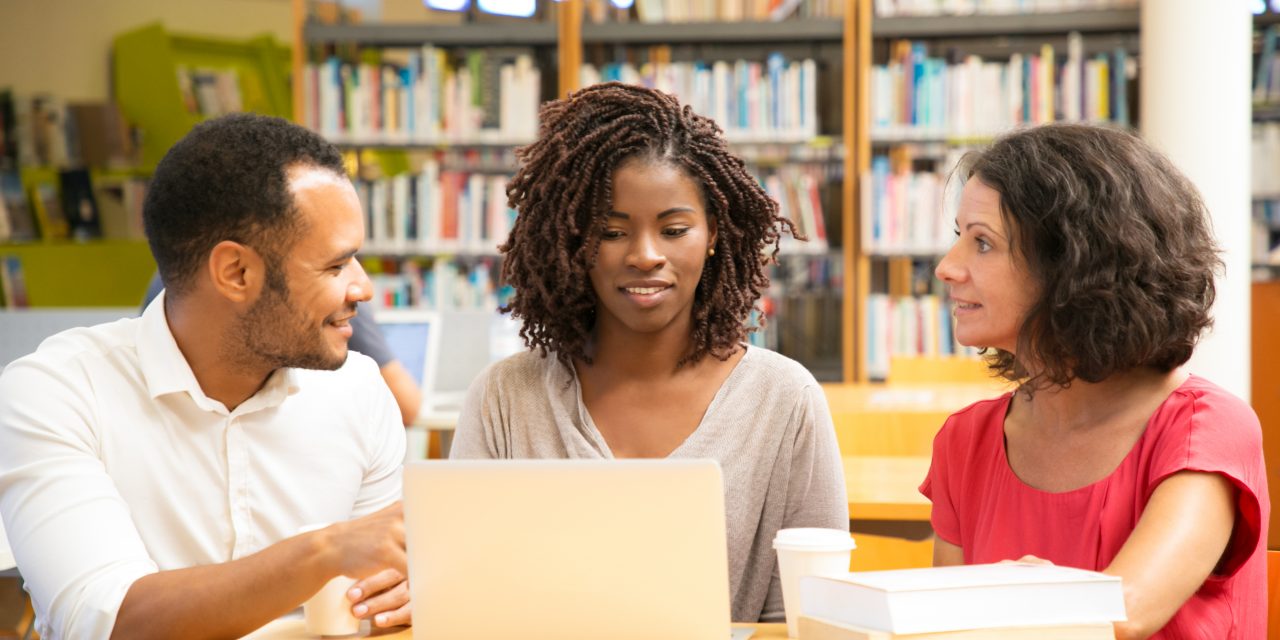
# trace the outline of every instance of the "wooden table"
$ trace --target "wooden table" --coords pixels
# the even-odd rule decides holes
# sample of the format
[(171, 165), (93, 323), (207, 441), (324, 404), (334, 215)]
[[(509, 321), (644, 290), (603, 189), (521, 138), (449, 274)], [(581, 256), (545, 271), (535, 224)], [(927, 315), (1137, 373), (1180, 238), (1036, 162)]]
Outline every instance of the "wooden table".
[(843, 463), (849, 504), (850, 520), (861, 520), (930, 521), (931, 503), (917, 490), (929, 470), (930, 458), (913, 456), (844, 456)]
[(851, 559), (851, 569), (859, 571), (896, 569), (931, 566), (933, 554), (932, 531), (930, 521), (931, 503), (917, 490), (929, 470), (930, 458), (921, 456), (845, 456), (843, 460), (849, 504), (850, 528), (857, 545)]
[(835, 428), (840, 451), (847, 456), (930, 456), (934, 437), (949, 415), (976, 401), (997, 396), (1004, 391), (1004, 385), (993, 381), (985, 383), (913, 384), (878, 385), (874, 384), (839, 384), (823, 385)]
[[(296, 618), (287, 618), (274, 621), (245, 637), (245, 640), (303, 640), (317, 637), (306, 633), (303, 620)], [(755, 632), (750, 638), (757, 639), (775, 638), (780, 639), (787, 638), (786, 625), (782, 623), (767, 623), (754, 625), (742, 624), (735, 624), (734, 628), (754, 628)], [(386, 631), (366, 637), (377, 637), (389, 640), (412, 640), (412, 631), (409, 627)]]

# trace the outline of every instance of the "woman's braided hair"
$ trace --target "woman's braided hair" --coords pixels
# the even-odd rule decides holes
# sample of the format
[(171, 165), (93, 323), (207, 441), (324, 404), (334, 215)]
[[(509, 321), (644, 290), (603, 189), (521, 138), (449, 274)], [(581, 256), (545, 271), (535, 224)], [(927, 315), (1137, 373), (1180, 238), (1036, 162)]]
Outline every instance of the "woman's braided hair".
[(547, 102), (541, 107), (539, 140), (516, 151), (521, 165), (507, 187), (508, 203), (518, 214), (509, 238), (499, 249), (506, 255), (501, 273), (516, 292), (503, 311), (523, 320), (520, 335), (527, 345), (545, 355), (550, 351), (567, 366), (574, 359), (592, 362), (585, 350), (594, 327), (597, 299), (588, 275), (595, 262), (611, 205), (614, 172), (628, 160), (678, 167), (699, 186), (709, 220), (717, 232), (714, 257), (708, 259), (694, 298), (690, 349), (677, 366), (693, 363), (710, 354), (722, 360), (729, 358), (750, 329), (744, 324), (769, 280), (763, 271), (766, 260), (776, 259), (778, 242), (784, 230), (796, 235), (794, 224), (778, 214), (778, 206), (729, 149), (719, 126), (665, 93), (638, 86), (612, 82), (581, 89), (565, 99)]

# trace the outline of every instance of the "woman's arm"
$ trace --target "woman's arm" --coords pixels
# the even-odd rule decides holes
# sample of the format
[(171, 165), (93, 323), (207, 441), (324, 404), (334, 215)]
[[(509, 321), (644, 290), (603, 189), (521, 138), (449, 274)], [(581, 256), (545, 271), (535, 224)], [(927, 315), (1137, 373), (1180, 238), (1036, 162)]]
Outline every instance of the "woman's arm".
[(959, 546), (950, 543), (935, 535), (934, 540), (933, 565), (936, 567), (959, 565), (964, 564), (963, 553), (963, 549)]
[(1113, 561), (1103, 572), (1122, 577), (1128, 621), (1116, 624), (1116, 638), (1123, 640), (1146, 638), (1163, 628), (1185, 602), (1198, 590), (1221, 560), (1232, 533), (1235, 516), (1236, 489), (1225, 476), (1213, 473), (1182, 471), (1169, 476), (1154, 491), (1134, 530)]

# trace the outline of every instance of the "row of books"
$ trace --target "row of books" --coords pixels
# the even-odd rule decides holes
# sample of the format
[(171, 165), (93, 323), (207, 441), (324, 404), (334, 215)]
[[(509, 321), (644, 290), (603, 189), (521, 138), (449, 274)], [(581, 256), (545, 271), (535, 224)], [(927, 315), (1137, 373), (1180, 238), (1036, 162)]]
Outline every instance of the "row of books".
[(508, 302), (513, 291), (510, 287), (498, 285), (501, 260), (495, 256), (471, 259), (439, 257), (426, 259), (416, 258), (397, 261), (384, 259), (375, 264), (367, 265), (373, 285), (373, 303), (380, 308), (415, 308), (431, 310), (494, 310)]
[(18, 171), (0, 171), (0, 242), (72, 239), (82, 240), (94, 238), (139, 239), (144, 238), (142, 210), (147, 184), (146, 180), (126, 176), (92, 177), (86, 169), (69, 169), (25, 183)]
[(954, 211), (948, 210), (947, 187), (951, 168), (957, 160), (958, 150), (952, 150), (935, 171), (911, 171), (909, 164), (894, 170), (889, 156), (873, 156), (870, 171), (862, 176), (861, 201), (861, 226), (862, 246), (865, 252), (875, 255), (906, 255), (927, 256), (944, 254), (954, 242)]
[[(358, 180), (354, 183), (366, 216), (366, 252), (378, 254), (495, 254), (497, 245), (506, 240), (517, 214), (509, 207), (505, 190), (508, 175), (442, 169), (439, 161), (430, 159), (423, 163), (421, 172), (374, 180)], [(789, 254), (825, 254), (828, 247), (823, 189), (831, 197), (832, 183), (828, 181), (823, 166), (786, 165), (779, 168), (762, 171), (759, 178), (767, 193), (779, 203), (780, 213), (794, 222), (807, 241), (802, 243), (789, 235), (783, 237), (782, 252)]]
[(1251, 143), (1251, 192), (1254, 198), (1263, 199), (1271, 199), (1280, 198), (1280, 121), (1253, 123)]
[(870, 79), (872, 136), (884, 139), (978, 139), (992, 136), (1016, 126), (1064, 120), (1112, 121), (1124, 126), (1130, 123), (1129, 81), (1136, 77), (1136, 65), (1123, 48), (1087, 58), (1083, 55), (1083, 38), (1077, 33), (1070, 34), (1066, 54), (1060, 57), (1048, 43), (1036, 55), (1013, 54), (1007, 62), (988, 61), (970, 54), (957, 63), (929, 56), (926, 42), (897, 41), (892, 48), (895, 54), (889, 64), (873, 66)]
[(1253, 86), (1253, 100), (1255, 104), (1275, 104), (1280, 103), (1280, 58), (1277, 54), (1277, 41), (1280, 37), (1280, 25), (1273, 24), (1267, 27), (1262, 35), (1262, 48), (1254, 68), (1255, 72), (1255, 78)]
[(867, 296), (865, 312), (867, 321), (866, 362), (871, 379), (886, 379), (889, 373), (890, 357), (895, 356), (972, 356), (977, 354), (975, 349), (961, 345), (955, 339), (949, 302), (941, 296), (933, 295), (896, 297), (880, 293), (874, 293)]
[(19, 167), (121, 167), (136, 165), (137, 151), (133, 136), (114, 103), (70, 103), (52, 94), (19, 95), (9, 90), (0, 90), (0, 170), (13, 170)]
[(424, 163), (420, 172), (376, 180), (357, 180), (355, 185), (366, 215), (366, 252), (380, 254), (465, 254), (496, 255), (498, 244), (506, 241), (517, 213), (508, 207), (505, 187), (509, 176), (448, 170), (442, 170), (439, 162), (432, 159)]
[(790, 164), (764, 172), (759, 178), (769, 196), (779, 203), (780, 214), (793, 222), (800, 234), (807, 238), (805, 243), (785, 234), (780, 244), (781, 251), (788, 254), (825, 254), (829, 247), (823, 200), (823, 189), (831, 184), (827, 179), (825, 167), (810, 165)]
[(879, 17), (948, 15), (992, 14), (1058, 13), (1075, 11), (1137, 9), (1140, 0), (874, 0), (875, 15)]
[(486, 142), (522, 145), (536, 136), (536, 114), (540, 103), (541, 75), (528, 53), (505, 55), (476, 48), (459, 54), (428, 45), (408, 52), (405, 64), (345, 62), (336, 57), (306, 65), (303, 74), (303, 123), (336, 142), (407, 142), (427, 144)]
[(726, 137), (733, 142), (805, 142), (818, 134), (817, 67), (813, 59), (789, 60), (777, 52), (768, 55), (764, 62), (746, 60), (681, 63), (646, 63), (638, 68), (630, 63), (611, 63), (599, 68), (589, 64), (582, 65), (580, 78), (583, 86), (614, 80), (651, 87), (676, 95), (696, 112), (713, 119), (725, 130)]
[(203, 67), (191, 68), (179, 63), (175, 68), (184, 111), (190, 114), (208, 118), (244, 111), (239, 75), (234, 67), (217, 69)]
[[(844, 266), (839, 250), (823, 256), (781, 254), (779, 263), (768, 268), (771, 285), (763, 294), (758, 305), (764, 317), (763, 329), (751, 335), (751, 343), (779, 352), (800, 362), (814, 372), (828, 371), (839, 377), (840, 346), (844, 324), (842, 313)], [(751, 320), (759, 326), (759, 317)]]

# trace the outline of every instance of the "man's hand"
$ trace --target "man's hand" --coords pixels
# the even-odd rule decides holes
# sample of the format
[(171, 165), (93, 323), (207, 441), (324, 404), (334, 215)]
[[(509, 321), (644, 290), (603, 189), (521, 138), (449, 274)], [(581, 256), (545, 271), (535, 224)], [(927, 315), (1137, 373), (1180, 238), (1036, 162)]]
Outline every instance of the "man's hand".
[(383, 627), (407, 625), (411, 623), (402, 505), (398, 502), (362, 518), (336, 524), (322, 530), (327, 550), (337, 558), (339, 574), (359, 579), (347, 593), (348, 599), (353, 603), (352, 614), (358, 618), (371, 618), (374, 626)]
[(338, 574), (359, 579), (366, 578), (386, 569), (392, 569), (407, 576), (407, 564), (402, 506), (399, 501), (368, 516), (332, 525), (315, 533), (322, 535), (323, 544)]
[(347, 593), (348, 599), (353, 603), (352, 614), (358, 618), (367, 618), (372, 616), (372, 624), (376, 627), (387, 627), (408, 625), (412, 623), (412, 619), (407, 576), (397, 571), (388, 569), (357, 582)]

